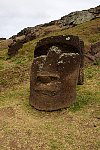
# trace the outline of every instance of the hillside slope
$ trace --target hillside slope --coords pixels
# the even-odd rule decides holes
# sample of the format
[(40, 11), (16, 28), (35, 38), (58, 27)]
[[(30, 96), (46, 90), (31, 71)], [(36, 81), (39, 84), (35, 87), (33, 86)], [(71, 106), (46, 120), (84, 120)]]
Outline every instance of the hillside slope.
[[(100, 54), (100, 48), (99, 50), (100, 44), (100, 18), (97, 18), (97, 19), (86, 22), (82, 24), (76, 26), (72, 28), (67, 29), (63, 29), (59, 31), (57, 31), (50, 33), (47, 35), (37, 38), (34, 40), (30, 41), (25, 44), (23, 44), (22, 48), (18, 50), (18, 56), (16, 54), (16, 57), (22, 57), (26, 55), (27, 53), (27, 57), (31, 57), (32, 56), (33, 58), (33, 51), (37, 41), (38, 41), (42, 38), (50, 36), (63, 35), (76, 35), (80, 37), (84, 42), (85, 48), (85, 62), (90, 62), (88, 63), (98, 61), (100, 59), (100, 55), (97, 56), (97, 54)], [(95, 48), (94, 50), (94, 47), (92, 46), (95, 46)], [(94, 53), (92, 52), (95, 51)], [(95, 45), (97, 45), (96, 47)]]
[(25, 44), (20, 50), (18, 55), (10, 59), (6, 60), (7, 56), (6, 55), (7, 51), (5, 50), (2, 54), (2, 61), (0, 61), (0, 79), (1, 83), (0, 104), (0, 149), (3, 150), (15, 149), (18, 150), (73, 150), (88, 150), (92, 149), (94, 150), (98, 150), (100, 146), (99, 143), (100, 114), (100, 91), (99, 93), (100, 85), (100, 67), (97, 65), (92, 65), (84, 68), (85, 74), (85, 81), (83, 86), (77, 86), (77, 94), (76, 103), (68, 108), (52, 112), (42, 112), (37, 110), (33, 108), (29, 105), (30, 83), (30, 68), (33, 58), (33, 50), (35, 45), (37, 41), (35, 40)]
[[(98, 150), (100, 147), (99, 139), (100, 121), (100, 67), (98, 62), (86, 65), (84, 69), (85, 74), (85, 78), (84, 85), (80, 86), (77, 86), (77, 94), (76, 103), (68, 108), (52, 112), (39, 111), (35, 109), (29, 105), (30, 85), (30, 69), (33, 59), (33, 52), (36, 44), (41, 38), (46, 37), (53, 35), (61, 35), (70, 34), (77, 35), (84, 41), (85, 45), (85, 54), (88, 55), (92, 54), (92, 46), (96, 43), (100, 42), (100, 18), (95, 18), (97, 19), (89, 21), (68, 29), (64, 29), (50, 33), (47, 35), (42, 36), (23, 44), (21, 49), (19, 49), (18, 54), (10, 58), (7, 54), (8, 50), (5, 46), (0, 52), (0, 112), (0, 150), (61, 150)], [(95, 57), (94, 52), (92, 56)]]
[(8, 54), (9, 56), (13, 56), (13, 55), (17, 54), (19, 49), (22, 48), (23, 44), (34, 39), (39, 38), (37, 37), (42, 37), (49, 34), (50, 33), (52, 33), (56, 31), (59, 32), (61, 30), (62, 30), (74, 27), (85, 22), (86, 22), (97, 19), (98, 18), (100, 18), (100, 6), (97, 6), (97, 7), (86, 10), (73, 12), (65, 16), (58, 20), (52, 21), (50, 23), (46, 23), (41, 25), (38, 25), (34, 27), (30, 27), (26, 28), (21, 31), (16, 35), (11, 37), (12, 41), (13, 42), (9, 45)]
[[(21, 49), (19, 49), (19, 53), (15, 56), (10, 59), (8, 59), (7, 52), (8, 51), (7, 49), (3, 50), (0, 51), (0, 57), (1, 57), (0, 61), (0, 65), (1, 73), (0, 71), (1, 79), (1, 88), (10, 87), (14, 84), (18, 84), (21, 82), (25, 81), (29, 75), (29, 72), (30, 66), (33, 60), (33, 52), (36, 44), (42, 37), (41, 37), (34, 40), (28, 42), (24, 44), (23, 45)], [(68, 29), (63, 29), (65, 30), (54, 32), (47, 35), (49, 36), (60, 35), (65, 35), (70, 34), (77, 35), (84, 41), (85, 47), (85, 56), (86, 54), (85, 61), (86, 59), (85, 63), (90, 62), (98, 64), (100, 63), (98, 58), (94, 56), (97, 54), (93, 53), (91, 56), (92, 51), (91, 47), (93, 47), (91, 46), (96, 44), (94, 43), (99, 43), (100, 41), (100, 20), (99, 18), (79, 25), (78, 25), (75, 27)], [(100, 53), (100, 49), (99, 48), (100, 46), (98, 46), (97, 53)], [(48, 37), (47, 36), (43, 36), (46, 37)], [(89, 57), (89, 58), (86, 57), (90, 56)]]

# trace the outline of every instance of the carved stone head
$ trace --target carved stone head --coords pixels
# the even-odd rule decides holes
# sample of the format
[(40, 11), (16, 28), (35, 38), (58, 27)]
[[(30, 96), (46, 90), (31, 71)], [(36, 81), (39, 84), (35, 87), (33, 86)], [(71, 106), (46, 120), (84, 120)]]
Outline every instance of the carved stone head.
[[(40, 51), (41, 55), (36, 55), (38, 54), (38, 50), (36, 47), (35, 52), (35, 56), (34, 60), (32, 64), (31, 71), (30, 90), (30, 104), (36, 108), (36, 109), (49, 111), (54, 110), (55, 110), (67, 107), (71, 104), (75, 102), (76, 94), (76, 86), (78, 81), (79, 75), (80, 70), (81, 58), (80, 54), (75, 50), (75, 52), (74, 53), (74, 48), (71, 49), (71, 46), (69, 44), (67, 48), (66, 45), (62, 45), (62, 47), (61, 47), (60, 43), (53, 44), (53, 46), (50, 42), (49, 45), (46, 45), (45, 43), (45, 48), (43, 49), (47, 48), (44, 54), (42, 56), (42, 53), (43, 47), (39, 46), (41, 47)], [(65, 36), (64, 39), (66, 40), (70, 40), (71, 36)], [(55, 39), (59, 37), (53, 37)], [(44, 39), (45, 42), (48, 39)], [(69, 47), (69, 52), (68, 50)]]

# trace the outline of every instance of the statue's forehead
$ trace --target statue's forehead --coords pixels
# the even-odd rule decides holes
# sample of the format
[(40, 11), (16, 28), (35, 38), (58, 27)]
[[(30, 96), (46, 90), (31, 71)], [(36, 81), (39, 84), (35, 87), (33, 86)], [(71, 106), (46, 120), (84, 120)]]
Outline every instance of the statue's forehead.
[(77, 64), (77, 62), (80, 62), (80, 55), (77, 53), (61, 53), (61, 52), (58, 47), (53, 46), (53, 47), (50, 48), (50, 53), (49, 51), (47, 55), (43, 55), (39, 57), (34, 58), (34, 64), (32, 64), (38, 66), (39, 71), (41, 71), (44, 67), (49, 68), (54, 68), (55, 70), (59, 67), (63, 67), (67, 65), (67, 67), (71, 65), (73, 65), (73, 66)]
[(50, 47), (54, 46), (59, 47), (59, 49), (65, 53), (70, 52), (80, 53), (82, 49), (82, 43), (80, 41), (78, 36), (68, 35), (60, 35), (58, 36), (53, 36), (41, 39), (37, 44), (35, 48), (34, 55), (36, 57), (43, 55), (46, 55), (48, 52), (50, 48)]

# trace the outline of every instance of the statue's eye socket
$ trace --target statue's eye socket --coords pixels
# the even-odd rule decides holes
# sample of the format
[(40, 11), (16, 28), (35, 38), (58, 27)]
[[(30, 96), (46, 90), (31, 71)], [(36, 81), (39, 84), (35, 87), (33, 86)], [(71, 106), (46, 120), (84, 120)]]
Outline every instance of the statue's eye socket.
[(46, 47), (40, 47), (36, 49), (35, 48), (34, 55), (35, 58), (43, 55), (47, 55), (48, 51), (48, 47), (46, 50)]
[(50, 76), (38, 76), (37, 78), (37, 82), (42, 83), (48, 83), (53, 81), (57, 81), (59, 78), (58, 77)]
[(40, 41), (40, 45), (36, 46), (34, 53), (34, 56), (35, 58), (43, 55), (47, 55), (48, 51), (49, 51), (50, 47), (55, 46), (59, 48), (62, 52), (63, 53), (71, 53), (69, 52), (74, 53), (78, 52), (76, 47), (75, 47), (72, 45), (61, 42), (61, 43), (55, 40), (55, 41), (52, 42), (48, 41), (43, 42), (45, 43), (41, 42)]

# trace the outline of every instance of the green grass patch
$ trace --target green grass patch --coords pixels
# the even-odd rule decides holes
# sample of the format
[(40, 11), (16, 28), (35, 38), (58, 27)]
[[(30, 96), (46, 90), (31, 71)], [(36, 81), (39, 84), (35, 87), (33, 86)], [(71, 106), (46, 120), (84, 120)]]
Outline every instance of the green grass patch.
[(81, 93), (82, 92), (77, 91), (77, 95), (75, 104), (74, 104), (71, 106), (70, 106), (69, 110), (75, 112), (80, 110), (84, 107), (90, 103), (96, 102), (94, 103), (96, 103), (100, 102), (100, 93), (98, 92), (94, 92), (94, 93), (90, 91), (86, 91)]
[(93, 67), (93, 65), (91, 66), (86, 67), (84, 71), (85, 71), (85, 81), (83, 85), (79, 86), (77, 86), (77, 92), (76, 103), (71, 106), (70, 106), (69, 110), (74, 111), (72, 112), (78, 111), (90, 103), (100, 103), (100, 80), (99, 82), (100, 76), (99, 77), (100, 73), (100, 69), (99, 67), (94, 65)]

